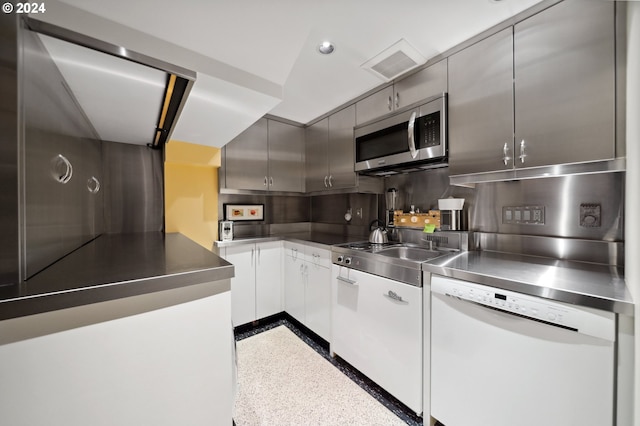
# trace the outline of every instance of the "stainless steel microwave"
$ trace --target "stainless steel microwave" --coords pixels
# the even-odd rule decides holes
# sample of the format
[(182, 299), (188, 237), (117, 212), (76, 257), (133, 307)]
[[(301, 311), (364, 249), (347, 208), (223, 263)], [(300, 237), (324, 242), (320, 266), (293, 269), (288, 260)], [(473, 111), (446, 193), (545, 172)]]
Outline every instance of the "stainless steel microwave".
[(378, 121), (355, 127), (355, 171), (364, 174), (385, 175), (394, 173), (398, 171), (407, 171), (446, 166), (448, 152), (447, 139), (447, 95), (444, 93), (415, 107), (386, 117)]

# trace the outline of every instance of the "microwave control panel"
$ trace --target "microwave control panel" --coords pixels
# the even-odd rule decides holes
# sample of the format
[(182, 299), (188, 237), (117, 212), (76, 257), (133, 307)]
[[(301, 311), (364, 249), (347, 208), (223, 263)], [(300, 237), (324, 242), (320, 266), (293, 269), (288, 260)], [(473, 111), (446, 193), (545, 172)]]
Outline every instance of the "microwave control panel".
[(440, 145), (440, 137), (441, 133), (440, 124), (440, 113), (439, 111), (420, 117), (421, 143), (419, 148), (426, 148)]

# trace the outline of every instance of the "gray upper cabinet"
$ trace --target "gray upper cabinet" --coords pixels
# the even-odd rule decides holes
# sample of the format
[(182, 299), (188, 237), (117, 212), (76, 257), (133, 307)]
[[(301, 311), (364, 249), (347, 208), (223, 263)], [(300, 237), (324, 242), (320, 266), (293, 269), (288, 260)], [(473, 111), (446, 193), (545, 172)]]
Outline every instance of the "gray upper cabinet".
[(287, 124), (273, 120), (268, 120), (268, 126), (269, 190), (275, 191), (298, 192), (304, 192), (304, 128)]
[(306, 130), (306, 188), (308, 192), (331, 190), (357, 187), (358, 179), (354, 170), (354, 144), (353, 129), (355, 125), (355, 105), (351, 105), (310, 126)]
[(329, 119), (325, 118), (305, 129), (305, 138), (306, 148), (305, 152), (306, 178), (306, 190), (309, 192), (320, 191), (328, 188), (328, 165), (329, 145), (328, 141), (329, 129)]
[(225, 163), (224, 168), (226, 176), (226, 187), (231, 189), (244, 190), (268, 190), (268, 122), (266, 118), (262, 118), (255, 123), (235, 138), (225, 146)]
[(414, 104), (427, 98), (447, 92), (447, 58), (425, 68), (418, 72), (398, 81), (394, 85), (394, 105), (396, 109), (405, 107)]
[(615, 26), (613, 2), (566, 0), (485, 39), (449, 57), (449, 168), (452, 176), (466, 174), (611, 159), (616, 156), (615, 127)]
[(262, 118), (227, 144), (224, 149), (224, 177), (221, 181), (223, 188), (231, 190), (246, 190), (296, 192), (304, 192), (304, 131), (302, 127), (284, 123), (272, 119)]
[(438, 62), (394, 83), (395, 84), (386, 87), (361, 100), (356, 103), (356, 123), (359, 125), (375, 119), (396, 110), (416, 103), (427, 98), (440, 94), (447, 91), (447, 58)]
[(375, 119), (389, 113), (394, 110), (393, 101), (393, 95), (394, 93), (393, 86), (388, 86), (357, 102), (356, 105), (356, 119), (357, 125), (359, 125)]
[(513, 43), (512, 28), (510, 27), (479, 42), (449, 57), (449, 92), (448, 101), (449, 123), (449, 164), (450, 174), (454, 175), (513, 168)]
[(515, 127), (516, 167), (526, 167), (615, 158), (615, 31), (614, 2), (591, 0), (567, 0), (515, 25), (514, 36), (515, 90)]
[(355, 115), (355, 105), (352, 105), (329, 116), (329, 156), (328, 168), (329, 174), (328, 183), (330, 188), (347, 188), (356, 186), (356, 174), (354, 170), (354, 137)]

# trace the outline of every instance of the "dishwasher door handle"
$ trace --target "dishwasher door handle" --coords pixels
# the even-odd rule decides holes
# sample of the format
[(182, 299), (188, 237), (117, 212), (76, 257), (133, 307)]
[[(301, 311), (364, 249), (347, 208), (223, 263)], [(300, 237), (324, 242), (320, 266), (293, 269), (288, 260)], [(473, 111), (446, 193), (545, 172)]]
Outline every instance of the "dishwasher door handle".
[(353, 286), (357, 286), (357, 281), (342, 277), (343, 276), (337, 276), (337, 280)]

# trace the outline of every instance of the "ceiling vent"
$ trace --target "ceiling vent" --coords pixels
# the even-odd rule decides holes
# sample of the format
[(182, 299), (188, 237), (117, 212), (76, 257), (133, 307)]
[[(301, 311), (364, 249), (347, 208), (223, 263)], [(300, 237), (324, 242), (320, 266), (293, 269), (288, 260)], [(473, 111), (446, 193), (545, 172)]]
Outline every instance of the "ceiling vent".
[(374, 57), (363, 64), (362, 67), (368, 70), (385, 81), (389, 81), (424, 63), (426, 60), (419, 52), (404, 39), (400, 40)]

